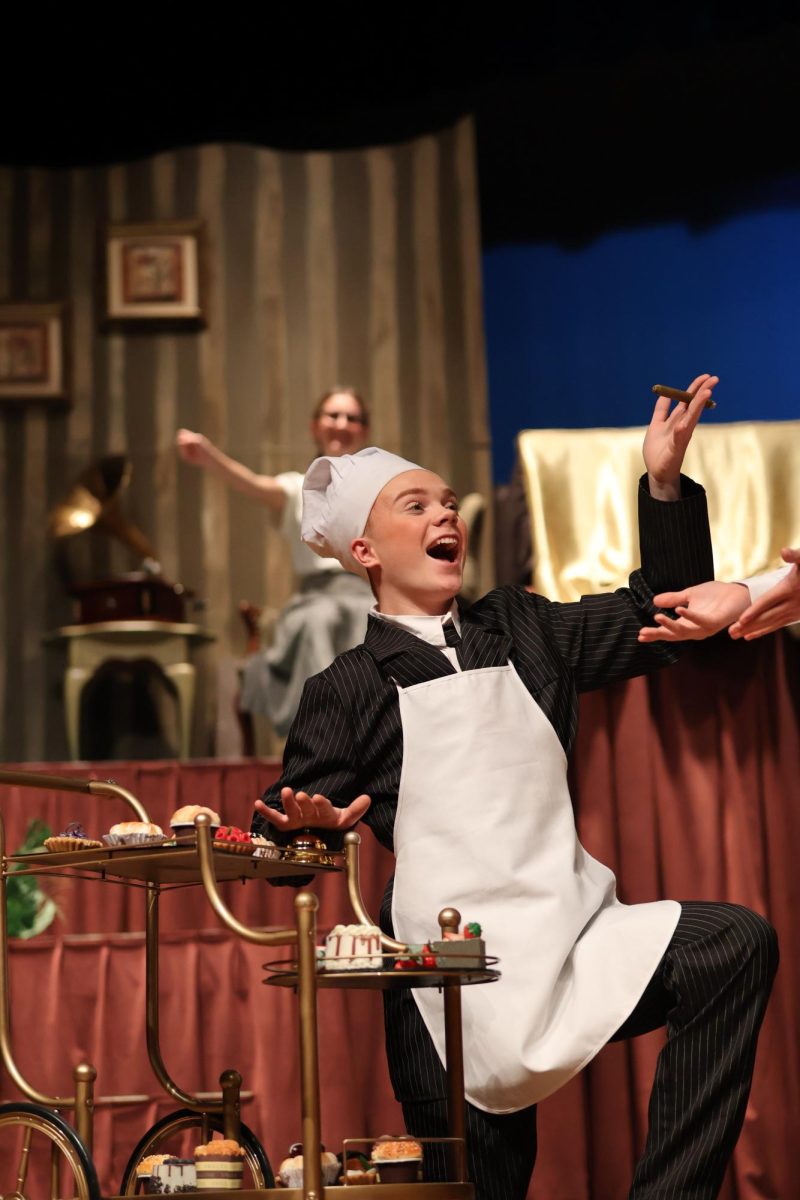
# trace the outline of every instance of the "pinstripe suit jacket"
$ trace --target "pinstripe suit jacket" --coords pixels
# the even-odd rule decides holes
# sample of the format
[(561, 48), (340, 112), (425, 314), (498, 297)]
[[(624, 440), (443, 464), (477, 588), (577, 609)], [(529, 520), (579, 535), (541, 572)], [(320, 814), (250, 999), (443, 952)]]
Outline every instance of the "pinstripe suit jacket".
[[(676, 659), (675, 649), (666, 643), (640, 644), (636, 639), (641, 625), (653, 622), (653, 595), (713, 578), (713, 563), (704, 491), (684, 476), (681, 500), (670, 504), (653, 500), (643, 485), (638, 493), (642, 567), (630, 577), (629, 586), (610, 594), (586, 597), (576, 604), (556, 603), (517, 587), (498, 588), (461, 613), (463, 669), (478, 669), (512, 662), (528, 691), (544, 712), (568, 755), (576, 733), (578, 693), (646, 672)], [(454, 669), (439, 649), (392, 624), (371, 615), (364, 644), (338, 657), (331, 666), (307, 682), (286, 746), (282, 778), (265, 793), (265, 802), (279, 809), (282, 786), (325, 795), (335, 804), (344, 805), (363, 792), (373, 799), (364, 821), (390, 851), (402, 763), (403, 741), (397, 689), (453, 673)], [(406, 992), (385, 992), (390, 1069), (399, 1099), (444, 1094), (439, 1060), (433, 1061), (416, 1008)], [(381, 925), (391, 933), (390, 886), (382, 904)], [(263, 832), (265, 820), (257, 816), (253, 828)], [(338, 844), (329, 831), (321, 831), (329, 845)]]
[[(643, 645), (636, 640), (640, 627), (653, 621), (652, 595), (713, 578), (713, 563), (704, 490), (683, 476), (682, 500), (672, 503), (655, 501), (639, 486), (639, 518), (642, 567), (631, 575), (629, 587), (610, 594), (586, 597), (576, 604), (556, 603), (517, 587), (498, 588), (462, 613), (462, 653), (466, 669), (496, 666), (512, 660), (526, 687), (550, 721), (568, 755), (576, 732), (577, 693), (647, 672), (676, 659), (675, 649), (666, 643)], [(438, 649), (392, 624), (370, 616), (365, 641), (308, 681), (285, 748), (283, 777), (264, 795), (265, 802), (280, 809), (279, 793), (282, 786), (323, 794), (343, 806), (365, 791), (373, 800), (365, 819), (383, 845), (390, 849), (403, 749), (397, 689), (453, 673), (453, 667)], [(260, 830), (265, 823), (261, 817), (255, 819)]]

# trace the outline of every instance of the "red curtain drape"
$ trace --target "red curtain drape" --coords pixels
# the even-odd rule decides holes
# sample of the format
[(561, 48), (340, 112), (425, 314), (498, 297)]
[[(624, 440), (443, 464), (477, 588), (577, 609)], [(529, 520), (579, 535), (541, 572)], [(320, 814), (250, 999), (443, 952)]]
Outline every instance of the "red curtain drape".
[[(622, 899), (723, 899), (746, 904), (767, 915), (778, 929), (783, 959), (762, 1034), (747, 1119), (723, 1191), (723, 1200), (788, 1200), (796, 1193), (795, 1160), (800, 1124), (800, 969), (798, 965), (800, 810), (800, 644), (784, 635), (751, 645), (736, 645), (723, 639), (689, 649), (675, 668), (582, 698), (581, 725), (571, 770), (579, 828), (587, 849), (616, 870)], [(57, 881), (57, 896), (65, 918), (58, 934), (11, 948), (14, 1042), (23, 1073), (43, 1090), (69, 1089), (71, 1065), (84, 1056), (99, 1065), (99, 1092), (156, 1092), (144, 1050), (143, 939), (128, 932), (143, 929), (142, 894), (134, 889), (80, 881)], [(265, 954), (220, 930), (198, 888), (169, 893), (162, 901), (162, 1038), (167, 1065), (181, 1086), (209, 1089), (225, 1066), (237, 1066), (255, 1095), (244, 1116), (277, 1162), (300, 1135), (294, 998), (260, 983)], [(627, 1193), (633, 1162), (645, 1139), (647, 1103), (660, 1037), (653, 1035), (605, 1049), (587, 1071), (540, 1107), (539, 1159), (530, 1196), (542, 1200), (618, 1200)], [(402, 1127), (385, 1072), (381, 1004), (372, 993), (336, 992), (320, 997), (323, 1136), (333, 1147), (343, 1135), (378, 1133)], [(141, 798), (155, 820), (164, 821), (179, 803), (211, 803), (231, 823), (246, 824), (256, 795), (275, 777), (276, 764), (256, 760), (248, 763), (108, 764), (93, 769), (96, 777), (112, 777)], [(0, 802), (13, 848), (31, 815), (43, 816), (57, 830), (73, 818), (99, 833), (123, 815), (117, 800), (0, 788)], [(99, 1109), (95, 1153), (105, 1189), (116, 1188), (124, 1161), (143, 1130), (168, 1106), (165, 1098), (123, 1111)], [(236, 915), (253, 924), (282, 924), (291, 921), (291, 890), (226, 884)], [(375, 913), (391, 859), (366, 834), (362, 853), (365, 899)], [(347, 904), (341, 881), (329, 876), (318, 884), (322, 927), (347, 918)], [(74, 765), (47, 771), (85, 775), (87, 769)], [(14, 1093), (0, 1072), (4, 1098)], [(101, 938), (75, 937), (96, 930)]]

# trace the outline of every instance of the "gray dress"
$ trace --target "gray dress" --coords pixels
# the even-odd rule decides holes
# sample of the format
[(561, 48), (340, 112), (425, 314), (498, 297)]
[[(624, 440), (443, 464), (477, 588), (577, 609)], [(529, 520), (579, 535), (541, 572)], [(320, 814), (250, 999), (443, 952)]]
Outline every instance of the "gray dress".
[(337, 655), (361, 643), (365, 637), (368, 613), (375, 603), (367, 581), (345, 571), (336, 560), (319, 558), (300, 541), (303, 476), (295, 471), (276, 476), (287, 496), (279, 529), (291, 547), (299, 587), (277, 618), (271, 646), (249, 657), (244, 667), (240, 705), (245, 712), (267, 716), (279, 737), (286, 735), (297, 711), (303, 687), (307, 679), (325, 669)]

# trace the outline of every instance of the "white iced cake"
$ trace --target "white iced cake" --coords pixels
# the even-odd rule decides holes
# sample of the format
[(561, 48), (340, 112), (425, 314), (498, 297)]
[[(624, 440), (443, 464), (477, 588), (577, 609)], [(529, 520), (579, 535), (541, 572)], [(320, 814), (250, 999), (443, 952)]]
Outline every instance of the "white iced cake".
[(377, 926), (365, 925), (337, 925), (331, 930), (326, 939), (323, 966), (331, 970), (347, 970), (380, 969), (383, 965), (380, 930)]

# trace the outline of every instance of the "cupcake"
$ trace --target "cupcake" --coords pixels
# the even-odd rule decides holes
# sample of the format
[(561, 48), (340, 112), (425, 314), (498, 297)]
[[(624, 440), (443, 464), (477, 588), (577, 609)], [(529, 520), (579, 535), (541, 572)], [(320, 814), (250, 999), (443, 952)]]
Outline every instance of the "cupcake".
[(385, 1137), (380, 1139), (373, 1145), (371, 1155), (371, 1165), (377, 1169), (381, 1183), (412, 1183), (420, 1180), (422, 1169), (422, 1146), (410, 1137)]
[(276, 859), (280, 858), (281, 854), (280, 848), (272, 841), (261, 835), (253, 835), (251, 838), (251, 844), (254, 848), (253, 855), (257, 858)]
[[(281, 1162), (278, 1173), (279, 1178), (284, 1187), (303, 1188), (303, 1149), (302, 1144), (297, 1143), (290, 1148), (289, 1156)], [(320, 1148), (321, 1158), (321, 1169), (323, 1185), (328, 1186), (334, 1184), (339, 1176), (341, 1169), (339, 1161), (334, 1153), (326, 1151), (323, 1144)]]
[(191, 1192), (196, 1190), (196, 1169), (194, 1161), (170, 1156), (164, 1158), (164, 1161), (155, 1165), (152, 1172), (152, 1191), (165, 1194)]
[(218, 1139), (195, 1148), (194, 1157), (197, 1189), (228, 1190), (240, 1189), (242, 1185), (244, 1149), (236, 1142), (229, 1139)]
[(67, 825), (66, 829), (56, 836), (52, 836), (45, 839), (44, 844), (49, 852), (60, 852), (103, 848), (103, 843), (89, 837), (79, 822), (72, 822)]
[(107, 846), (144, 845), (160, 843), (164, 840), (163, 831), (159, 825), (150, 822), (134, 821), (128, 821), (113, 825), (107, 834), (103, 836), (103, 840)]
[(156, 1168), (168, 1158), (167, 1154), (153, 1154), (141, 1159), (135, 1168), (136, 1178), (136, 1193), (152, 1194), (157, 1190), (153, 1173)]
[(369, 1166), (367, 1159), (360, 1156), (348, 1158), (339, 1179), (340, 1184), (351, 1186), (363, 1184), (367, 1185), (379, 1183), (377, 1170)]
[(221, 819), (218, 813), (207, 807), (195, 805), (188, 805), (180, 808), (174, 812), (170, 819), (170, 828), (178, 844), (194, 844), (196, 840), (196, 829), (194, 823), (195, 818), (200, 812), (209, 816), (212, 839), (221, 824)]

